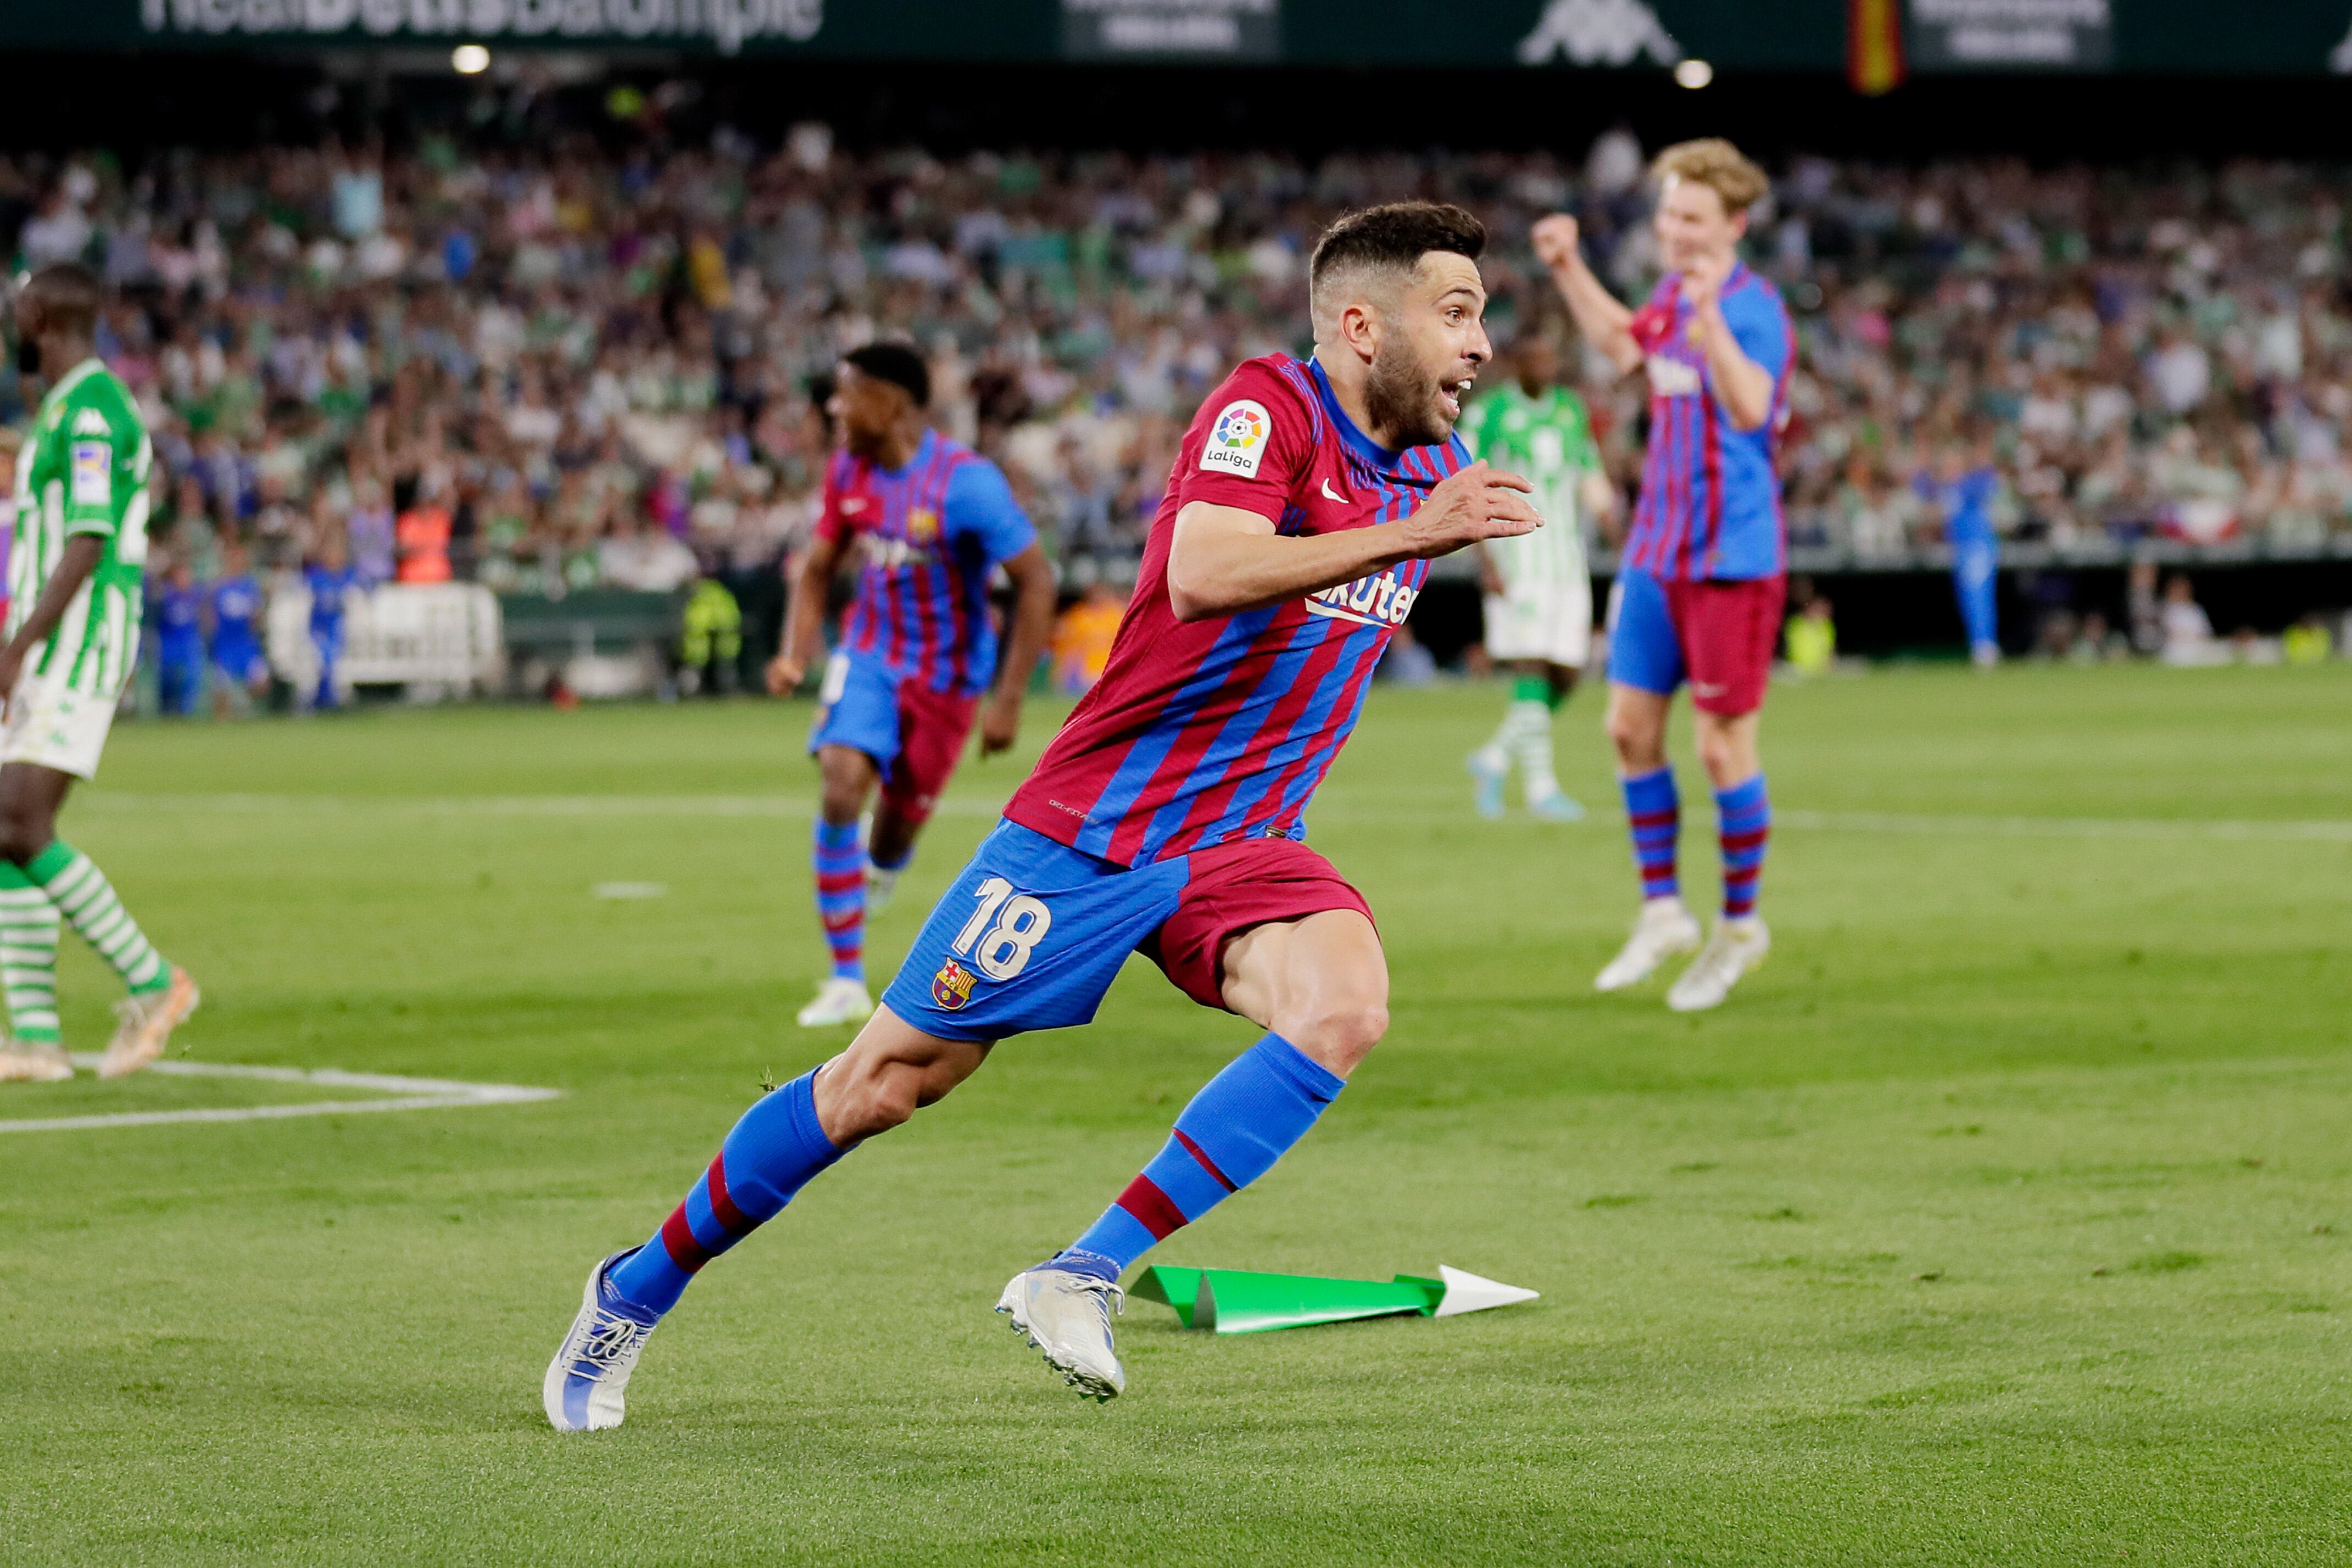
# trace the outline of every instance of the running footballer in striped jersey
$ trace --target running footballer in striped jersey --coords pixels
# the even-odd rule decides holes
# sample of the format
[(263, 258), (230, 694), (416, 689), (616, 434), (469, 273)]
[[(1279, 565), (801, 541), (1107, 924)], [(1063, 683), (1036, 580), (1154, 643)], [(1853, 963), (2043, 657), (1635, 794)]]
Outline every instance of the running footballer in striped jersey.
[(140, 643), (152, 448), (131, 392), (96, 356), (95, 331), (104, 293), (97, 276), (74, 262), (46, 267), (23, 285), (16, 302), (20, 371), (48, 383), (18, 455), (5, 641), (0, 651), (0, 989), (5, 989), (13, 1036), (0, 1042), (0, 1081), (58, 1081), (74, 1073), (58, 1032), (55, 966), (61, 916), (119, 972), (130, 992), (117, 1009), (121, 1022), (100, 1066), (100, 1076), (122, 1076), (152, 1062), (199, 999), (189, 976), (159, 956), (94, 864), (55, 834), (56, 818), (74, 781), (93, 777)]
[(1166, 1145), (1071, 1247), (1013, 1277), (998, 1306), (1070, 1385), (1103, 1399), (1125, 1387), (1108, 1326), (1121, 1273), (1153, 1244), (1263, 1174), (1307, 1132), (1386, 1029), (1386, 964), (1365, 901), (1305, 840), (1308, 801), (1356, 721), (1373, 666), (1421, 590), (1430, 559), (1542, 526), (1522, 480), (1473, 462), (1454, 435), (1464, 395), (1491, 352), (1483, 326), (1482, 225), (1460, 209), (1412, 202), (1351, 214), (1325, 233), (1309, 265), (1316, 349), (1310, 361), (1278, 354), (1245, 362), (1200, 409), (1182, 444), (1108, 665), (926, 925), (873, 1019), (845, 1052), (754, 1104), (667, 1221), (643, 1245), (600, 1262), (543, 1384), (548, 1417), (567, 1431), (620, 1424), (626, 1382), (646, 1336), (701, 1267), (771, 1217), (844, 1152), (948, 1093), (1010, 1035), (1087, 1022), (1130, 953), (1148, 954), (1186, 994), (1267, 1030), (1184, 1108)]
[[(1009, 747), (1016, 738), (1022, 694), (1051, 629), (1055, 583), (1033, 529), (996, 465), (926, 425), (929, 375), (921, 356), (903, 344), (876, 343), (851, 351), (840, 365), (828, 409), (845, 441), (829, 464), (817, 533), (794, 582), (782, 649), (770, 671), (770, 687), (781, 695), (798, 685), (819, 653), (827, 594), (838, 566), (855, 552), (859, 575), (838, 648), (825, 665), (818, 718), (808, 743), (821, 768), (823, 793), (812, 846), (818, 912), (831, 953), (831, 973), (797, 1019), (805, 1028), (863, 1022), (874, 1011), (862, 961), (865, 916), (888, 897), (978, 716), (983, 756)], [(1013, 579), (1017, 594), (1001, 671), (988, 581), (999, 566)], [(860, 843), (860, 815), (879, 784), (880, 800), (868, 841)]]
[[(1650, 384), (1650, 430), (1642, 487), (1622, 557), (1610, 635), (1608, 727), (1615, 747), (1644, 901), (1631, 938), (1595, 980), (1601, 991), (1637, 984), (1674, 953), (1701, 949), (1666, 998), (1677, 1011), (1717, 1007), (1770, 946), (1755, 904), (1771, 816), (1758, 747), (1760, 712), (1784, 601), (1786, 553), (1775, 453), (1795, 355), (1792, 325), (1775, 288), (1738, 258), (1749, 209), (1769, 188), (1763, 173), (1727, 141), (1712, 139), (1668, 147), (1653, 164), (1660, 193), (1654, 223), (1667, 273), (1638, 312), (1617, 301), (1581, 260), (1575, 219), (1557, 214), (1537, 225), (1533, 241), (1586, 336), (1622, 373), (1643, 370)], [(1702, 947), (1698, 924), (1680, 900), (1675, 865), (1680, 802), (1664, 742), (1672, 694), (1686, 681), (1691, 685), (1697, 749), (1715, 792), (1725, 883), (1721, 921)]]

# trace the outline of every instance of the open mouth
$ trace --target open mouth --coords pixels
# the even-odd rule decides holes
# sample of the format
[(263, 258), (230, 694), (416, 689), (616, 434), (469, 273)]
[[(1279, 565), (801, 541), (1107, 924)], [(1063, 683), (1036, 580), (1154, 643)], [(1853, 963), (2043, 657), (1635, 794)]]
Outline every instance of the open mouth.
[(1466, 376), (1454, 382), (1439, 384), (1438, 394), (1440, 404), (1449, 421), (1458, 422), (1462, 414), (1464, 403), (1472, 387), (1475, 378)]

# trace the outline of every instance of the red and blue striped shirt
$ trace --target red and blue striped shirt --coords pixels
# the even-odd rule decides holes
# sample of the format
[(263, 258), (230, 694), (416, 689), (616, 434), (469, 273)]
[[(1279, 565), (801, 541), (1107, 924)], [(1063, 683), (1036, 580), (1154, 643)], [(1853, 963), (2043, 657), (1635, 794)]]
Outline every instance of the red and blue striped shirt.
[(863, 554), (859, 579), (844, 629), (843, 647), (881, 660), (897, 676), (920, 681), (936, 693), (974, 695), (984, 690), (994, 674), (998, 636), (986, 598), (992, 568), (1034, 544), (1035, 533), (996, 466), (950, 438), (928, 430), (906, 467), (893, 471), (840, 450), (829, 463), (817, 535), (831, 543), (859, 542)]
[(1429, 563), (1408, 559), (1357, 580), (1268, 607), (1186, 622), (1174, 616), (1166, 577), (1175, 516), (1192, 500), (1255, 511), (1286, 536), (1312, 536), (1369, 527), (1412, 514), (1436, 483), (1471, 462), (1459, 440), (1393, 453), (1377, 446), (1345, 415), (1319, 366), (1282, 354), (1245, 361), (1202, 406), (1187, 433), (1150, 537), (1135, 596), (1120, 624), (1104, 676), (1081, 701), (1005, 812), (1009, 819), (1083, 852), (1130, 867), (1251, 836), (1304, 839), (1303, 812), (1358, 719), (1374, 667), (1424, 584)]
[(1795, 338), (1790, 319), (1774, 286), (1743, 265), (1736, 265), (1720, 290), (1721, 309), (1742, 352), (1773, 379), (1771, 407), (1763, 427), (1744, 433), (1734, 426), (1709, 379), (1693, 311), (1682, 297), (1679, 273), (1665, 277), (1633, 321), (1634, 337), (1644, 352), (1651, 392), (1648, 444), (1642, 485), (1622, 559), (1622, 566), (1667, 580), (1741, 580), (1772, 577), (1786, 570), (1786, 548), (1776, 456), (1778, 434), (1785, 421)]

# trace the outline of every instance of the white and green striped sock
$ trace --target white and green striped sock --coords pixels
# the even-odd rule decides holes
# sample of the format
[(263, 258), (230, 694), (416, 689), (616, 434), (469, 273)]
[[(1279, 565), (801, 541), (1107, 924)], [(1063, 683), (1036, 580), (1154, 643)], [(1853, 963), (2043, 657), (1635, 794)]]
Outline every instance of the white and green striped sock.
[(60, 915), (46, 894), (13, 865), (0, 862), (0, 991), (4, 991), (12, 1032), (16, 1039), (32, 1043), (56, 1044), (61, 1039), (56, 999), (56, 965), (60, 926)]
[(82, 853), (58, 839), (35, 858), (26, 870), (79, 935), (118, 971), (132, 992), (158, 989), (169, 983), (169, 971), (163, 959), (130, 915), (103, 873)]

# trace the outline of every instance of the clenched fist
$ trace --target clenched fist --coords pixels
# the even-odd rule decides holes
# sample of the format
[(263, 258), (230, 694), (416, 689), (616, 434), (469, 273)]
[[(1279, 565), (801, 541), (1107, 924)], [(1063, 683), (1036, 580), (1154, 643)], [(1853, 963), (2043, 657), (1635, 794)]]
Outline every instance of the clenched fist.
[(1555, 214), (1539, 220), (1533, 227), (1530, 237), (1535, 254), (1547, 268), (1557, 270), (1579, 259), (1580, 228), (1575, 217), (1563, 214)]

